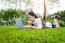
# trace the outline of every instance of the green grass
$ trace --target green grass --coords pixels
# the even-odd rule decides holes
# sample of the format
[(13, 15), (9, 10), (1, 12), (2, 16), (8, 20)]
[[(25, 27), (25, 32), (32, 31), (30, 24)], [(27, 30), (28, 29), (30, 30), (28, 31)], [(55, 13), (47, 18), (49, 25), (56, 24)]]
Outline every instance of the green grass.
[(0, 43), (65, 43), (65, 27), (57, 28), (52, 28), (50, 29), (51, 28), (45, 29), (37, 29), (39, 30), (35, 29), (19, 29), (15, 26), (0, 26)]

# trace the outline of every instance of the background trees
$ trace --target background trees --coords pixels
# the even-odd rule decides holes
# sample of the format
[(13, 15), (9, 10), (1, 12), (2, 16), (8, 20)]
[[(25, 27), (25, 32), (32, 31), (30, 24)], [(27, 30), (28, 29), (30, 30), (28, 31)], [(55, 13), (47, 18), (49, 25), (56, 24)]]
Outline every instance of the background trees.
[[(25, 25), (27, 22), (28, 21), (24, 21), (28, 19), (26, 19), (27, 17), (26, 12), (21, 10), (12, 9), (8, 9), (6, 10), (1, 10), (0, 13), (0, 22), (4, 24), (3, 25), (6, 23), (7, 24), (11, 24), (15, 25), (15, 19), (19, 17), (21, 17)], [(0, 23), (0, 25), (1, 25), (1, 24)]]
[(61, 20), (65, 21), (65, 9), (64, 11), (60, 11), (53, 14), (54, 15), (58, 15), (62, 18), (59, 20)]

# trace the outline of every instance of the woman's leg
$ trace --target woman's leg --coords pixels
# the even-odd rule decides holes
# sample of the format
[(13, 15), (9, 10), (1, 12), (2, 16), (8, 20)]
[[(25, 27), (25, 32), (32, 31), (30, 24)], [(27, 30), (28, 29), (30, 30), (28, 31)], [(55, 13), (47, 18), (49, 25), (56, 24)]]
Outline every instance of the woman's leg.
[(57, 19), (54, 18), (54, 24), (56, 28), (59, 27), (60, 27)]

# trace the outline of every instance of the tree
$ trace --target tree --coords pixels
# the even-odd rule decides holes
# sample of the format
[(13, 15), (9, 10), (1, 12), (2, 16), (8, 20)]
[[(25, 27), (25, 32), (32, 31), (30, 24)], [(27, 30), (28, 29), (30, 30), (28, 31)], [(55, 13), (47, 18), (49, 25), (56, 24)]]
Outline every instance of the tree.
[(44, 0), (44, 14), (43, 18), (46, 23), (46, 0)]
[[(46, 4), (46, 0), (42, 0), (44, 1), (44, 12), (43, 17), (43, 21), (46, 22), (46, 10), (47, 12), (46, 7), (47, 7)], [(60, 0), (47, 0), (53, 3), (56, 3)], [(45, 23), (44, 24), (45, 26)]]

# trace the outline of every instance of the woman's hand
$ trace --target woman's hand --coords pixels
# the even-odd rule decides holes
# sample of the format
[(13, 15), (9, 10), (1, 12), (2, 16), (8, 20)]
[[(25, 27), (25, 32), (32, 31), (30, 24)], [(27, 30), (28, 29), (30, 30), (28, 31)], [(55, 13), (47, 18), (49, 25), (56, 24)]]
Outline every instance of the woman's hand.
[(28, 20), (28, 25), (32, 25), (32, 21)]

